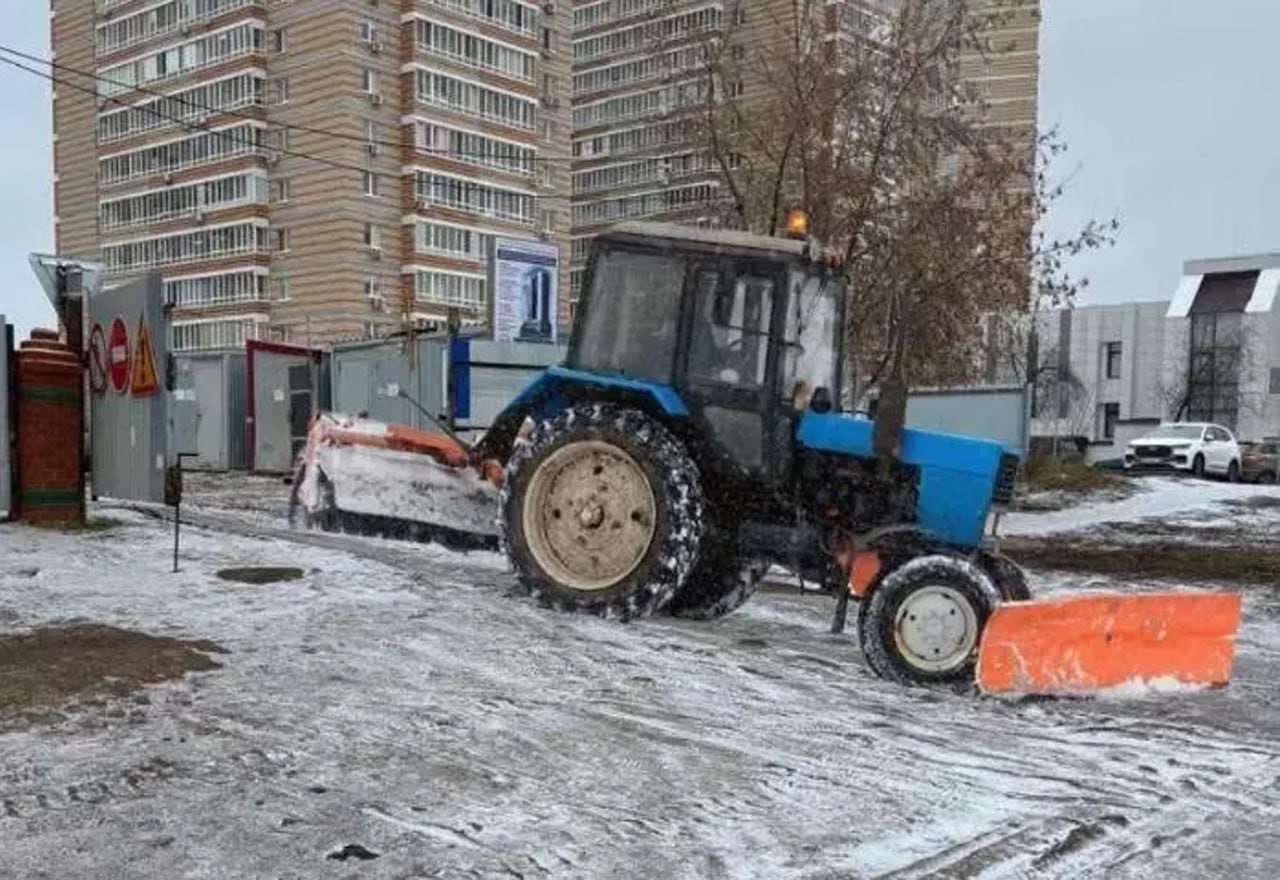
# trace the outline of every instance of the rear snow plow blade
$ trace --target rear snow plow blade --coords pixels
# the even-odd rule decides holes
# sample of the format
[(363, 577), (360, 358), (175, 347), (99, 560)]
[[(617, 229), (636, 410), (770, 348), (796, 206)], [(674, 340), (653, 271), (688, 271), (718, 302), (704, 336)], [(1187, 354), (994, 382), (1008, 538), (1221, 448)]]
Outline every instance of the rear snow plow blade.
[(1143, 595), (1093, 595), (1000, 604), (988, 619), (979, 651), (976, 679), (981, 690), (987, 694), (1080, 696), (1128, 688), (1219, 687), (1229, 683), (1241, 613), (1240, 595), (1167, 593)]
[(328, 531), (343, 531), (436, 542), (460, 549), (491, 549), (497, 546), (498, 491), (502, 481), (501, 471), (494, 463), (473, 464), (461, 444), (445, 435), (426, 432), (407, 426), (383, 423), (357, 417), (323, 413), (314, 418), (296, 469), (289, 520)]

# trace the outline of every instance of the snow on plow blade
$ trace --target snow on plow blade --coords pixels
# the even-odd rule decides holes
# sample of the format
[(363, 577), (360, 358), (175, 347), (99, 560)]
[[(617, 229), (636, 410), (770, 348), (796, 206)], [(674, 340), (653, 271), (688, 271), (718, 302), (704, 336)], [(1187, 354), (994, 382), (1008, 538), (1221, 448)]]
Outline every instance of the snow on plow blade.
[(290, 518), (302, 512), (308, 524), (328, 530), (354, 531), (435, 540), (454, 546), (496, 546), (498, 495), (502, 472), (493, 465), (473, 466), (464, 447), (449, 437), (405, 426), (322, 412), (312, 422), (295, 476)]
[(1242, 602), (1238, 594), (1165, 593), (1142, 595), (1095, 595), (1005, 603), (994, 610), (985, 627), (978, 658), (977, 679), (980, 689), (989, 694), (1026, 695), (1083, 695), (1129, 687), (1213, 687), (1229, 683)]

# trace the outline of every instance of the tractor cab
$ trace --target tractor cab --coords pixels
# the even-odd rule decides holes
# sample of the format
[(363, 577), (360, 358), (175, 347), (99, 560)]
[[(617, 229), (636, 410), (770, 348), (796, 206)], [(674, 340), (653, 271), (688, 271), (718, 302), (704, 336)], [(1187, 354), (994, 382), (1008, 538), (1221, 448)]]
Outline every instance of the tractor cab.
[(840, 394), (845, 284), (838, 270), (818, 257), (812, 242), (655, 223), (620, 224), (594, 241), (565, 367), (594, 375), (611, 375), (671, 389), (688, 408), (700, 439), (702, 466), (776, 483), (784, 479), (791, 465), (796, 418), (807, 409), (831, 411)]

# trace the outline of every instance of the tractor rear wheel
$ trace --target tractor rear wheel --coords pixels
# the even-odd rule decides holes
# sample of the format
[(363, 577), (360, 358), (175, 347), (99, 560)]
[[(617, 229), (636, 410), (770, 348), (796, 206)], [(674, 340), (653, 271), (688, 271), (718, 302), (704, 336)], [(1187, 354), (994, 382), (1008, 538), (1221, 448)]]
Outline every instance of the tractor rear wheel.
[(575, 406), (536, 427), (528, 441), (517, 446), (507, 466), (502, 498), (502, 538), (522, 590), (553, 608), (627, 619), (646, 616), (662, 609), (683, 586), (697, 561), (703, 536), (703, 498), (697, 469), (683, 445), (661, 423), (638, 411), (605, 404)]
[(712, 620), (731, 613), (747, 601), (757, 590), (768, 568), (767, 562), (751, 559), (743, 559), (726, 550), (706, 554), (693, 571), (684, 587), (671, 602), (669, 609), (674, 616), (700, 620)]
[(859, 607), (858, 629), (863, 653), (869, 665), (880, 677), (903, 683), (947, 683), (972, 681), (981, 632), (999, 597), (991, 578), (973, 563), (955, 556), (931, 555), (916, 558), (891, 571)]

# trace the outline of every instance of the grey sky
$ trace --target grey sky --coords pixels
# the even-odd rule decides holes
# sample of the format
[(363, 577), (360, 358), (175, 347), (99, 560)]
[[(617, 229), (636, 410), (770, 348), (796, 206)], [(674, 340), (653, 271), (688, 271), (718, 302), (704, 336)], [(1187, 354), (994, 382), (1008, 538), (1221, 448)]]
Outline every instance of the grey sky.
[[(1058, 125), (1071, 148), (1057, 170), (1072, 175), (1068, 193), (1054, 209), (1050, 227), (1066, 233), (1090, 217), (1120, 216), (1124, 225), (1117, 247), (1078, 260), (1074, 268), (1090, 277), (1092, 285), (1082, 303), (1161, 299), (1171, 297), (1183, 259), (1280, 248), (1276, 206), (1280, 204), (1280, 163), (1273, 158), (1280, 139), (1274, 115), (1274, 35), (1280, 32), (1280, 3), (1273, 0), (1216, 0), (1211, 5), (1190, 0), (1043, 0), (1041, 125)], [(26, 263), (27, 252), (53, 248), (48, 82), (0, 65), (0, 309), (24, 336), (31, 326), (51, 321), (52, 313)], [(45, 56), (48, 52), (48, 4), (39, 0), (0, 0), (0, 43)]]

